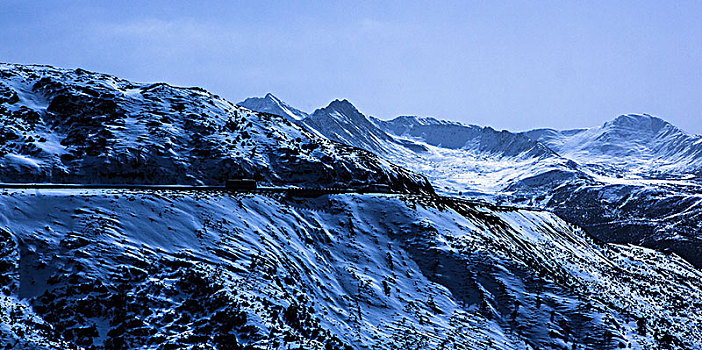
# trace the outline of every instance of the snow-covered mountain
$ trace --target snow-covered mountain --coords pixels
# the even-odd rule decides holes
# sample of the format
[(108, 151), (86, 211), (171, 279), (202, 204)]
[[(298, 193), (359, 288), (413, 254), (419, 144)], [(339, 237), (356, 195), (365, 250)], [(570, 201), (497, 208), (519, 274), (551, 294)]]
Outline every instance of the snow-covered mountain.
[(583, 186), (565, 185), (554, 190), (546, 205), (563, 217), (586, 228), (590, 232), (609, 242), (626, 242), (674, 252), (702, 268), (702, 227), (699, 223), (702, 218), (702, 187), (700, 182), (702, 166), (702, 138), (688, 134), (662, 119), (648, 115), (622, 115), (596, 128), (559, 131), (547, 129), (532, 130), (524, 134), (547, 145), (561, 155), (577, 162), (598, 181), (594, 184)]
[(272, 94), (268, 93), (263, 98), (255, 97), (248, 98), (237, 105), (256, 111), (263, 112), (282, 116), (291, 121), (298, 121), (306, 118), (308, 114), (290, 106), (276, 97)]
[[(699, 136), (691, 136), (659, 118), (646, 115), (621, 116), (597, 128), (561, 131), (542, 129), (518, 133), (424, 117), (404, 116), (387, 121), (364, 116), (354, 108), (345, 108), (354, 111), (353, 118), (318, 113), (316, 124), (306, 126), (327, 137), (372, 151), (392, 162), (427, 176), (439, 192), (498, 202), (537, 207), (551, 210), (571, 222), (584, 227), (593, 235), (607, 242), (630, 243), (676, 253), (702, 268), (702, 228), (698, 224), (702, 218), (702, 202), (699, 167), (702, 162), (702, 143)], [(372, 137), (372, 142), (366, 142), (370, 135), (382, 135)]]
[(443, 121), (428, 117), (402, 116), (387, 121), (374, 118), (375, 122), (384, 130), (398, 136), (415, 138), (433, 146), (451, 149), (464, 149), (486, 154), (493, 154), (503, 157), (538, 158), (554, 157), (555, 155), (549, 148), (528, 138), (505, 131), (497, 131), (489, 127), (482, 127), (474, 125), (465, 125), (455, 122)]
[[(301, 119), (250, 111), (200, 89), (136, 83), (83, 70), (0, 64), (0, 115), (2, 119), (0, 181), (45, 181), (220, 184), (227, 177), (255, 177), (267, 184), (317, 187), (386, 184), (401, 193), (373, 194), (333, 194), (299, 197), (294, 194), (94, 189), (1, 189), (0, 198), (0, 348), (27, 349), (535, 349), (702, 348), (702, 273), (683, 259), (641, 247), (603, 243), (550, 212), (512, 208), (435, 196), (427, 179), (394, 163), (421, 171), (444, 184), (443, 191), (450, 192), (450, 178), (499, 170), (504, 177), (454, 183), (493, 196), (527, 196), (572, 186), (573, 193), (600, 183), (581, 166), (523, 135), (418, 118), (403, 118), (394, 124), (367, 118), (347, 101), (337, 101)], [(448, 129), (456, 143), (437, 142)], [(375, 144), (383, 147), (374, 154), (366, 149)], [(545, 174), (561, 180), (533, 180)], [(265, 102), (286, 106), (272, 97)], [(565, 181), (557, 174), (574, 174)], [(605, 197), (619, 202), (614, 192)]]
[(390, 153), (389, 157), (392, 161), (425, 174), (444, 192), (453, 194), (458, 193), (467, 193), (473, 196), (481, 194), (491, 196), (527, 184), (531, 187), (543, 187), (550, 188), (555, 181), (586, 183), (593, 181), (587, 174), (581, 171), (576, 163), (560, 156), (544, 145), (527, 137), (504, 130), (499, 132), (491, 128), (438, 120), (434, 118), (409, 116), (403, 116), (387, 121), (374, 119), (376, 124), (385, 131), (398, 139), (405, 140), (405, 144), (421, 145), (427, 152), (417, 152), (416, 160), (401, 154)]
[(302, 121), (303, 124), (319, 132), (326, 137), (330, 139), (357, 147), (376, 152), (384, 149), (388, 147), (388, 143), (393, 143), (394, 139), (378, 128), (363, 114), (347, 100), (334, 100), (326, 107), (318, 109), (307, 118)]
[[(334, 100), (327, 106), (316, 110), (310, 114), (300, 111), (288, 105), (269, 93), (263, 98), (255, 97), (249, 98), (237, 104), (255, 111), (279, 114), (287, 117), (295, 123), (325, 138), (377, 153), (379, 150), (394, 151), (396, 144), (388, 147), (387, 143), (394, 143), (394, 139), (379, 128), (347, 100)], [(289, 110), (296, 111), (295, 118), (289, 117)]]
[(620, 116), (596, 128), (559, 131), (551, 129), (538, 129), (523, 133), (533, 139), (543, 143), (561, 155), (574, 160), (604, 174), (628, 177), (639, 175), (647, 177), (674, 178), (686, 178), (702, 175), (702, 137), (690, 135), (662, 119), (648, 115), (631, 115)]
[[(347, 144), (373, 152), (395, 164), (427, 176), (437, 190), (451, 194), (469, 194), (473, 197), (488, 198), (511, 186), (518, 186), (523, 181), (535, 186), (550, 188), (555, 182), (593, 182), (589, 175), (579, 170), (576, 163), (560, 156), (539, 142), (532, 140), (527, 136), (506, 131), (497, 131), (491, 128), (438, 120), (433, 118), (404, 116), (388, 121), (366, 116), (346, 100), (336, 100), (296, 123), (314, 133), (335, 141)], [(275, 99), (268, 99), (268, 104), (259, 106), (263, 110), (272, 110), (277, 103)]]
[(397, 189), (430, 192), (432, 188), (425, 179), (390, 163), (373, 154), (319, 137), (279, 116), (255, 112), (238, 106), (198, 88), (180, 88), (161, 83), (153, 84), (139, 84), (103, 74), (41, 66), (26, 66), (3, 64), (0, 68), (0, 107), (0, 182), (28, 182), (211, 184), (220, 185), (229, 177), (255, 178), (267, 184), (313, 186), (360, 186), (371, 183), (386, 184)]

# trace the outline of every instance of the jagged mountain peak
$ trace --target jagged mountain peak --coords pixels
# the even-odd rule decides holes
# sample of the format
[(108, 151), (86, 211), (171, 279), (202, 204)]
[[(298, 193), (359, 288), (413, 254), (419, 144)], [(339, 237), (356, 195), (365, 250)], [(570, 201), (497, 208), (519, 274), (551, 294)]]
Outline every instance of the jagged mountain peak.
[(294, 111), (299, 111), (281, 101), (270, 93), (262, 98), (248, 98), (239, 105), (255, 111), (277, 114), (285, 116), (294, 123), (305, 128), (318, 136), (374, 152), (384, 147), (381, 141), (391, 141), (391, 137), (378, 128), (376, 124), (362, 113), (347, 99), (336, 99), (332, 101), (325, 107), (320, 108), (309, 114), (302, 112), (293, 117)]
[(270, 92), (267, 92), (263, 98), (263, 100), (264, 100), (272, 104), (277, 105), (284, 105), (285, 103), (280, 99)]
[(347, 99), (334, 99), (334, 100), (330, 102), (328, 106), (340, 106), (353, 107), (355, 110), (355, 106)]
[(284, 117), (291, 121), (299, 121), (307, 117), (307, 113), (293, 107), (289, 105), (271, 93), (269, 92), (263, 97), (250, 97), (239, 103), (238, 105), (255, 111), (279, 115)]
[(374, 152), (378, 152), (386, 148), (389, 142), (394, 142), (393, 138), (380, 129), (372, 117), (368, 117), (361, 112), (350, 102), (346, 99), (335, 99), (325, 107), (317, 109), (307, 118), (303, 122), (307, 127), (312, 129), (332, 140), (348, 144)]
[(346, 99), (335, 99), (329, 103), (326, 107), (318, 109), (312, 115), (329, 114), (333, 114), (337, 116), (344, 116), (348, 118), (357, 119), (367, 119), (351, 102)]

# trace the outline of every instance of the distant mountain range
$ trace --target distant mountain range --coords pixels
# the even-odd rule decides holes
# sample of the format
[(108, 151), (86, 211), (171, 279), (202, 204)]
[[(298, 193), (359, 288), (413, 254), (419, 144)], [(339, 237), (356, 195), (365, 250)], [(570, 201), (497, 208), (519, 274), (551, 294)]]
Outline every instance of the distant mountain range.
[[(489, 127), (469, 125), (427, 117), (401, 116), (388, 121), (362, 115), (350, 102), (337, 100), (309, 115), (301, 111), (302, 119), (288, 119), (327, 138), (371, 151), (394, 163), (428, 177), (439, 192), (497, 202), (531, 206), (551, 210), (569, 221), (584, 227), (593, 235), (607, 242), (632, 243), (657, 249), (676, 252), (698, 266), (702, 267), (702, 229), (699, 225), (702, 212), (702, 137), (688, 134), (662, 119), (647, 115), (622, 115), (601, 126), (588, 129), (566, 130), (540, 129), (524, 132), (497, 131)], [(245, 101), (239, 104), (248, 108), (261, 108)], [(269, 94), (269, 103), (283, 103)]]
[(292, 121), (298, 121), (306, 118), (308, 114), (292, 107), (288, 105), (270, 93), (261, 98), (255, 97), (248, 98), (239, 104), (253, 110), (282, 116)]
[(600, 127), (559, 131), (551, 129), (538, 129), (523, 133), (533, 139), (543, 143), (560, 154), (608, 175), (611, 173), (626, 177), (637, 176), (653, 178), (691, 178), (700, 176), (702, 167), (702, 137), (690, 135), (662, 119), (648, 115), (622, 115)]
[(269, 93), (263, 98), (250, 98), (238, 104), (249, 109), (282, 115), (291, 121), (314, 130), (328, 138), (374, 152), (397, 152), (395, 144), (420, 152), (429, 150), (426, 145), (434, 146), (438, 148), (503, 158), (529, 159), (534, 158), (565, 158), (603, 175), (634, 178), (693, 179), (702, 175), (702, 137), (688, 134), (662, 119), (648, 115), (622, 115), (599, 127), (569, 130), (537, 129), (518, 133), (436, 119), (431, 117), (401, 116), (391, 120), (383, 120), (362, 114), (348, 100), (336, 100), (310, 114), (294, 108)]

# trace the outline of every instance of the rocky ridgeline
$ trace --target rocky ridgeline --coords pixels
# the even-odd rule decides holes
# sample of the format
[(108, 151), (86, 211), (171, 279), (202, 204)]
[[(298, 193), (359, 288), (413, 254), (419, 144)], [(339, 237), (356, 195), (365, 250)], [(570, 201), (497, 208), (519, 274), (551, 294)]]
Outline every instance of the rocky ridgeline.
[(161, 83), (153, 84), (138, 84), (104, 74), (42, 66), (26, 66), (2, 64), (0, 70), (0, 182), (44, 182), (158, 184), (197, 184), (220, 185), (228, 178), (253, 178), (268, 184), (316, 187), (352, 187), (370, 184), (386, 184), (395, 190), (413, 192), (432, 192), (431, 186), (426, 179), (387, 162), (368, 152), (318, 137), (278, 116), (247, 110), (198, 88), (180, 88)]

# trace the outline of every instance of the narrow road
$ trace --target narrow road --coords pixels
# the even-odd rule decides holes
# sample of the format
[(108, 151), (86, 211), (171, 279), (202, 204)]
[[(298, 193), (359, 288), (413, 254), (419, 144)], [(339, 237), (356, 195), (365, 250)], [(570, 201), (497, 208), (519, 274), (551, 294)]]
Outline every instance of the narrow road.
[(158, 191), (162, 190), (179, 191), (220, 191), (246, 193), (280, 193), (303, 197), (315, 197), (328, 194), (348, 194), (352, 193), (367, 194), (381, 194), (402, 195), (415, 197), (442, 202), (451, 202), (486, 207), (493, 209), (506, 210), (537, 210), (541, 211), (545, 209), (537, 208), (497, 205), (487, 202), (447, 196), (397, 192), (389, 191), (374, 191), (355, 188), (300, 188), (278, 187), (261, 186), (254, 188), (241, 188), (221, 186), (168, 185), (121, 184), (68, 184), (46, 183), (0, 183), (0, 190), (5, 189), (67, 189), (72, 190), (91, 189), (98, 190), (102, 189), (119, 190), (149, 190)]

